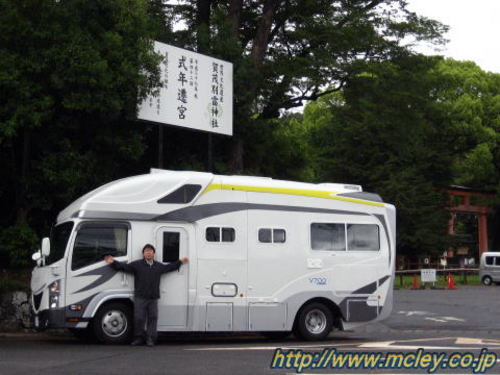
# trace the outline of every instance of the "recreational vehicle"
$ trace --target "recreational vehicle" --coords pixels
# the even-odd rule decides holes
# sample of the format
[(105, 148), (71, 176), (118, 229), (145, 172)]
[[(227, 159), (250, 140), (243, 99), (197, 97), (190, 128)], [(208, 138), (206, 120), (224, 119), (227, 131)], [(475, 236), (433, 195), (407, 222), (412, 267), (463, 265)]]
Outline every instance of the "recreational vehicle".
[(159, 332), (261, 332), (278, 335), (292, 332), (306, 340), (324, 339), (333, 329), (345, 330), (386, 318), (391, 312), (395, 257), (395, 208), (375, 194), (363, 192), (361, 186), (329, 183), (314, 184), (244, 176), (225, 176), (208, 173), (158, 170), (111, 182), (81, 197), (59, 213), (49, 238), (43, 239), (41, 250), (32, 255), (37, 264), (32, 273), (31, 287), (35, 326), (39, 328), (68, 328), (78, 335), (93, 333), (103, 343), (123, 343), (129, 340), (133, 324), (134, 280), (132, 275), (115, 271), (102, 260), (104, 255), (111, 254), (119, 261), (128, 262), (142, 257), (141, 250), (144, 244), (151, 243), (156, 247), (156, 260), (166, 263), (188, 255), (190, 261), (178, 271), (164, 275), (161, 282), (158, 328)]

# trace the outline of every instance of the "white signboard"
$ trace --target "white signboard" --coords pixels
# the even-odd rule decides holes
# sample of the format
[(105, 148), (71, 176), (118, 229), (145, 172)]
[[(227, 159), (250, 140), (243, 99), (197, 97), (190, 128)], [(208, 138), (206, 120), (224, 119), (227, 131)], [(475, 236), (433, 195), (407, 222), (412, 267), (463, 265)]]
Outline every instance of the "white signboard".
[(161, 63), (161, 80), (163, 85), (157, 96), (148, 96), (139, 106), (138, 115), (139, 119), (228, 135), (232, 135), (232, 122), (233, 112), (232, 108), (233, 96), (233, 67), (231, 63), (155, 41), (154, 51), (164, 57)]
[(435, 283), (436, 281), (436, 269), (421, 269), (421, 281), (424, 282), (431, 282)]

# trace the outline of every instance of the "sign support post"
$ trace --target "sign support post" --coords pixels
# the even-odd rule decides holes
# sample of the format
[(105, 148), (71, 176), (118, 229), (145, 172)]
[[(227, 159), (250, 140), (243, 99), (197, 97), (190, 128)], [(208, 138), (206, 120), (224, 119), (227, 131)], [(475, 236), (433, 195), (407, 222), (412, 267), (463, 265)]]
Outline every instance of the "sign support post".
[(163, 159), (164, 161), (163, 154), (163, 149), (164, 145), (163, 138), (163, 125), (161, 124), (159, 124), (158, 135), (158, 168), (161, 169), (163, 168)]
[(213, 170), (213, 156), (212, 137), (212, 133), (208, 133), (208, 141), (207, 166), (207, 170), (208, 172), (212, 172)]

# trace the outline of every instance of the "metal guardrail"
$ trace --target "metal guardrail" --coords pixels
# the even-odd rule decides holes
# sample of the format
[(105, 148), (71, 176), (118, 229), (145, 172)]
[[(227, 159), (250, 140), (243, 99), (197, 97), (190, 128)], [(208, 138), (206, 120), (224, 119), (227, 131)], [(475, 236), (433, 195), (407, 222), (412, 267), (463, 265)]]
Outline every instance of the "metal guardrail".
[[(436, 268), (436, 272), (439, 273), (450, 273), (467, 272), (471, 273), (475, 272), (479, 272), (479, 268), (444, 268), (440, 269)], [(396, 274), (412, 274), (416, 273), (420, 274), (421, 270), (421, 269), (412, 269), (410, 270), (398, 270), (397, 269)], [(428, 268), (424, 268), (422, 269), (427, 269)]]

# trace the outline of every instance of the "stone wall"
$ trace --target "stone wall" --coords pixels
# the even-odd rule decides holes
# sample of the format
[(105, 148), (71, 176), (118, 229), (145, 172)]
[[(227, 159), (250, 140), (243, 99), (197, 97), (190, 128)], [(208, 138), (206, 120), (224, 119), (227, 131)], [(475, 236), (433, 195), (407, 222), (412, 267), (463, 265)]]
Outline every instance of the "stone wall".
[(30, 309), (29, 296), (26, 292), (18, 291), (13, 292), (7, 292), (0, 295), (0, 332), (10, 332), (23, 331), (30, 328)]

